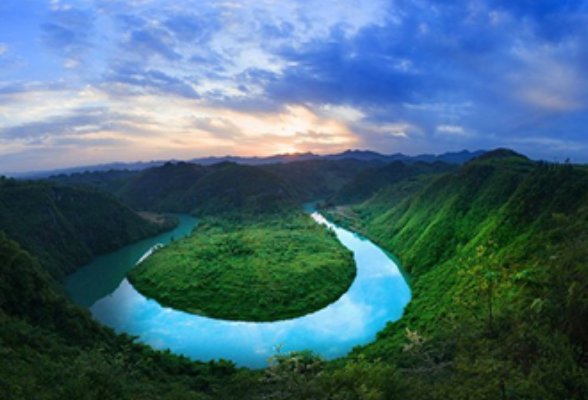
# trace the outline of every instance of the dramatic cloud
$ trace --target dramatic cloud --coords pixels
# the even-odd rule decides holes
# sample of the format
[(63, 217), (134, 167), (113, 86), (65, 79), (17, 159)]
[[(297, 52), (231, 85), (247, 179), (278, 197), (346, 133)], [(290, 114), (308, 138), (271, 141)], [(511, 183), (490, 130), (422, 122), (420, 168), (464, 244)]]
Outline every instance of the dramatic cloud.
[(553, 1), (460, 0), (452, 2), (424, 0), (283, 1), (149, 0), (2, 0), (0, 10), (0, 172), (51, 166), (51, 158), (59, 165), (119, 160), (232, 154), (261, 155), (289, 151), (333, 152), (356, 147), (391, 153), (400, 152), (415, 153), (508, 146), (535, 157), (588, 161), (586, 132), (588, 114), (588, 4), (584, 1)]

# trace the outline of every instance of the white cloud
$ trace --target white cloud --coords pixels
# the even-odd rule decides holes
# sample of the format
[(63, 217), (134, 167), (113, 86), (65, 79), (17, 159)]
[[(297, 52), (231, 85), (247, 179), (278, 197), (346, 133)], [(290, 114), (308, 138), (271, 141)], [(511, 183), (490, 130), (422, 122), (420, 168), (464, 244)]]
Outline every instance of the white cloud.
[(327, 104), (320, 108), (323, 113), (328, 116), (335, 118), (340, 119), (347, 122), (357, 122), (364, 118), (365, 116), (364, 112), (358, 109), (351, 106), (343, 105), (333, 105)]
[(462, 126), (456, 125), (438, 125), (436, 129), (438, 133), (456, 136), (463, 136), (461, 137), (471, 136), (471, 133), (467, 132)]
[(362, 126), (371, 132), (383, 136), (387, 136), (402, 139), (406, 139), (414, 136), (418, 136), (422, 135), (422, 130), (414, 124), (407, 122), (400, 122), (398, 123), (372, 124), (365, 124)]
[(75, 59), (68, 59), (64, 62), (64, 66), (69, 69), (73, 69), (77, 68), (80, 64), (80, 61)]

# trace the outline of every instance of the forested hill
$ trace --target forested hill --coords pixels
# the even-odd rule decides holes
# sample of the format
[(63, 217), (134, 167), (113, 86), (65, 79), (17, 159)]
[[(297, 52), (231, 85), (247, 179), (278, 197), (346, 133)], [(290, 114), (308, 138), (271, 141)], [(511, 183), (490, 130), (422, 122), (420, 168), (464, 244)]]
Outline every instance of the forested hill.
[[(426, 175), (443, 172), (456, 168), (455, 164), (440, 162), (416, 162), (412, 160), (387, 162), (380, 158), (357, 159), (353, 158), (298, 161), (250, 166), (227, 162), (204, 166), (186, 162), (169, 163), (141, 171), (104, 171), (52, 176), (49, 181), (72, 186), (89, 186), (112, 193), (137, 210), (158, 210), (184, 212), (219, 212), (207, 204), (212, 195), (227, 201), (223, 209), (242, 209), (239, 199), (262, 196), (269, 202), (292, 197), (297, 203), (321, 199), (328, 199), (335, 195), (337, 204), (362, 201), (377, 192), (380, 188), (402, 180), (420, 179)], [(272, 187), (278, 187), (274, 192), (282, 192), (285, 196), (271, 196)], [(217, 187), (211, 187), (209, 182), (218, 182)], [(208, 190), (206, 197), (201, 193)]]
[(0, 229), (41, 261), (48, 269), (54, 277), (59, 278), (87, 262), (95, 255), (115, 250), (127, 244), (172, 228), (175, 222), (169, 219), (156, 224), (143, 218), (112, 196), (90, 188), (63, 187), (44, 182), (30, 181), (20, 181), (2, 178), (0, 182)]
[(331, 203), (341, 205), (358, 203), (366, 200), (370, 198), (383, 188), (390, 185), (396, 184), (402, 181), (415, 180), (422, 176), (447, 172), (457, 168), (456, 165), (439, 162), (429, 163), (419, 162), (408, 164), (398, 161), (396, 161), (379, 167), (366, 169), (360, 172), (342, 186), (330, 200)]
[(345, 210), (339, 208), (334, 216), (351, 218), (341, 220), (353, 225), (394, 253), (410, 273), (414, 297), (401, 320), (388, 326), (371, 345), (355, 350), (355, 355), (374, 360), (387, 359), (398, 371), (398, 398), (441, 399), (580, 399), (588, 397), (588, 335), (584, 325), (588, 318), (588, 229), (588, 171), (585, 167), (566, 164), (537, 163), (511, 151), (501, 149), (484, 155), (455, 171), (444, 175), (402, 200), (392, 198), (387, 212), (375, 212), (370, 202)]
[[(216, 174), (224, 170), (224, 180), (231, 174), (234, 180), (241, 182), (255, 171), (259, 171), (258, 181), (269, 179), (274, 182), (277, 176), (282, 180), (277, 185), (286, 185), (299, 202), (326, 198), (332, 195), (359, 172), (367, 168), (381, 166), (385, 164), (382, 160), (360, 160), (347, 158), (335, 160), (313, 160), (268, 164), (256, 166), (247, 166), (226, 162), (204, 166), (185, 162), (169, 163), (141, 171), (100, 171), (51, 176), (46, 180), (64, 185), (75, 186), (90, 186), (119, 196), (136, 209), (159, 209), (169, 211), (191, 212), (196, 206), (199, 187), (196, 182), (208, 174), (212, 180), (219, 179)], [(220, 187), (214, 190), (219, 193), (224, 189)], [(230, 171), (225, 169), (230, 166)], [(224, 190), (229, 190), (226, 186)]]
[(168, 211), (189, 212), (189, 205), (185, 199), (185, 192), (191, 189), (208, 171), (206, 167), (187, 163), (167, 163), (160, 167), (154, 167), (138, 173), (123, 183), (115, 193), (133, 208), (141, 210), (151, 209), (153, 210), (160, 209)]
[(207, 167), (186, 163), (168, 164), (147, 170), (128, 181), (116, 194), (124, 201), (135, 208), (160, 211), (173, 211), (191, 213), (198, 216), (215, 215), (247, 215), (274, 214), (294, 209), (298, 207), (294, 190), (289, 184), (275, 174), (256, 167), (226, 162)]
[(259, 167), (275, 174), (279, 176), (291, 185), (296, 190), (297, 198), (301, 201), (310, 201), (328, 198), (339, 190), (359, 173), (368, 168), (373, 168), (385, 165), (383, 161), (379, 159), (371, 159), (363, 160), (343, 158), (334, 160), (313, 160), (264, 165)]

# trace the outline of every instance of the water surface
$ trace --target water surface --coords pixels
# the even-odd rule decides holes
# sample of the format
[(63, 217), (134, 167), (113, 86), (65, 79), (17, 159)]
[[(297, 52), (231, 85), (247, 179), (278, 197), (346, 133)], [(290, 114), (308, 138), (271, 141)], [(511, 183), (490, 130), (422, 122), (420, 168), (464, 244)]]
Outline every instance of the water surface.
[(411, 296), (409, 287), (394, 261), (380, 248), (368, 240), (329, 222), (318, 213), (311, 213), (314, 220), (334, 230), (341, 243), (353, 252), (357, 268), (357, 277), (347, 292), (334, 303), (321, 310), (295, 319), (273, 322), (240, 322), (219, 320), (190, 314), (162, 306), (154, 300), (148, 299), (135, 290), (124, 276), (150, 247), (157, 243), (167, 243), (172, 235), (177, 239), (180, 232), (190, 232), (196, 222), (193, 218), (183, 217), (180, 226), (165, 239), (166, 235), (131, 245), (120, 251), (97, 259), (71, 276), (66, 282), (66, 286), (75, 301), (90, 308), (91, 313), (96, 319), (120, 332), (124, 332), (138, 336), (139, 340), (159, 349), (169, 349), (173, 352), (204, 361), (222, 358), (234, 361), (237, 365), (258, 368), (266, 366), (268, 358), (274, 354), (277, 347), (282, 345), (282, 351), (310, 349), (329, 359), (344, 356), (355, 346), (368, 343), (374, 340), (377, 332), (384, 328), (387, 322), (398, 320)]

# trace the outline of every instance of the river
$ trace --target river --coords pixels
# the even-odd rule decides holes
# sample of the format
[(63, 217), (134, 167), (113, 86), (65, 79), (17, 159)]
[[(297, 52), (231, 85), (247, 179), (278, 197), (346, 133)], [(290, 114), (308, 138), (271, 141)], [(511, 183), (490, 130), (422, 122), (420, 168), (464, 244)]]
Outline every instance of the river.
[(384, 251), (367, 239), (331, 223), (318, 213), (314, 212), (310, 215), (319, 223), (333, 229), (341, 243), (353, 252), (357, 268), (357, 277), (347, 292), (335, 302), (323, 309), (295, 319), (272, 322), (240, 322), (219, 320), (186, 313), (162, 306), (138, 293), (124, 276), (150, 248), (159, 243), (164, 245), (190, 233), (197, 223), (196, 219), (180, 214), (180, 224), (174, 230), (128, 246), (116, 252), (98, 257), (66, 279), (66, 288), (74, 301), (89, 308), (94, 318), (120, 332), (138, 336), (140, 341), (158, 349), (168, 349), (196, 360), (206, 361), (221, 358), (233, 361), (238, 365), (256, 368), (267, 366), (267, 359), (273, 355), (280, 345), (282, 351), (310, 349), (328, 359), (344, 356), (355, 346), (370, 343), (387, 322), (398, 320), (411, 297), (410, 289), (397, 265)]

